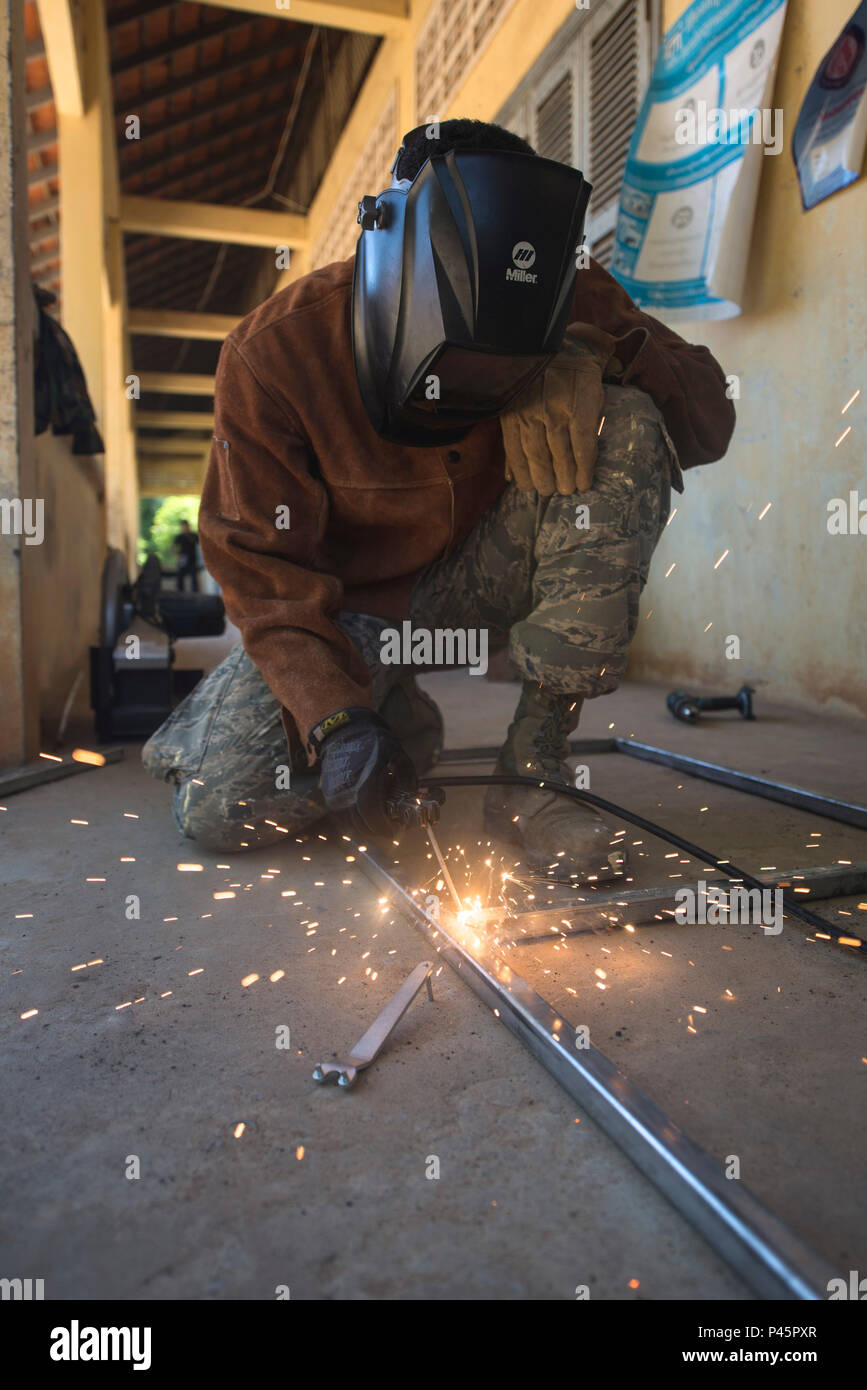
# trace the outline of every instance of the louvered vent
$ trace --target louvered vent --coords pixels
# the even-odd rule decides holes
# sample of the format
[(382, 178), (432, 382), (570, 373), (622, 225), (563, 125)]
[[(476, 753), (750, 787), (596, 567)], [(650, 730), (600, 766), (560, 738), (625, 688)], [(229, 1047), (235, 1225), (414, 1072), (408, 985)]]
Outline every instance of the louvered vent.
[(573, 80), (571, 72), (567, 72), (538, 107), (536, 114), (536, 133), (535, 148), (540, 156), (571, 165), (575, 163), (572, 134), (573, 128)]
[(592, 242), (590, 248), (591, 256), (604, 267), (610, 267), (615, 241), (615, 228), (611, 230), (597, 240)]
[(639, 47), (638, 8), (636, 0), (628, 0), (593, 38), (590, 47), (590, 163), (589, 178), (593, 186), (591, 211), (596, 213), (619, 196), (630, 139), (639, 109)]
[(357, 203), (364, 194), (376, 193), (388, 185), (388, 174), (399, 140), (397, 129), (397, 90), (393, 88), (376, 125), (371, 131), (363, 150), (333, 207), (329, 218), (312, 252), (311, 270), (337, 260), (346, 259), (353, 253), (359, 232), (356, 217)]
[(465, 79), (476, 60), (487, 46), (496, 28), (515, 0), (434, 0), (415, 45), (417, 120), (421, 123), (442, 112)]

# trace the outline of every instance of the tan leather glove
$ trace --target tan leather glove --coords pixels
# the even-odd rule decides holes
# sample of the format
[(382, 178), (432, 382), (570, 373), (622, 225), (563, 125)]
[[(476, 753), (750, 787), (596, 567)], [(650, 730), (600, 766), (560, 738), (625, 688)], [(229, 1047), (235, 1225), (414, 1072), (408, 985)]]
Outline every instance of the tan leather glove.
[[(615, 338), (592, 324), (572, 323), (567, 330), (563, 347), (540, 375), (499, 415), (506, 456), (506, 474), (522, 491), (535, 491), (544, 496), (585, 491), (592, 487), (603, 398), (602, 378), (612, 362)], [(620, 370), (615, 358), (613, 370)]]

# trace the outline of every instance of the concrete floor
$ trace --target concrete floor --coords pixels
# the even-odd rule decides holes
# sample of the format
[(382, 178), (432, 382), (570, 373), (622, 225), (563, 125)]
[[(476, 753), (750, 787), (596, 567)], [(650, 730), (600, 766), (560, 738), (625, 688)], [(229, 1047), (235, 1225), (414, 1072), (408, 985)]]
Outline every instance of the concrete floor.
[[(228, 859), (179, 839), (168, 812), (168, 789), (145, 776), (131, 747), (125, 762), (10, 797), (5, 804), (2, 945), (6, 1120), (0, 1133), (0, 1276), (45, 1278), (47, 1298), (271, 1299), (280, 1285), (307, 1299), (572, 1299), (579, 1284), (601, 1299), (737, 1299), (751, 1294), (447, 967), (437, 973), (434, 1003), (414, 1002), (388, 1050), (350, 1093), (313, 1085), (313, 1064), (350, 1046), (425, 951), (420, 936), (386, 908), (333, 832)], [(745, 929), (658, 926), (516, 947), (514, 964), (574, 1022), (588, 1021), (595, 1041), (711, 1152), (741, 1157), (743, 1180), (842, 1271), (865, 1266), (867, 1223), (857, 1198), (865, 1177), (864, 962), (788, 929), (775, 939)], [(855, 800), (863, 798), (864, 727), (762, 705), (752, 726), (724, 716), (691, 730), (667, 716), (660, 688), (630, 685), (586, 708), (581, 734), (622, 733)], [(591, 761), (593, 790), (659, 819), (749, 867), (803, 860), (867, 859), (863, 834), (612, 755)], [(424, 678), (446, 712), (450, 746), (495, 742), (507, 724), (517, 691), (458, 672)], [(454, 792), (445, 810), (443, 839), (467, 844), (480, 833), (477, 792)], [(633, 850), (636, 881), (662, 882), (672, 866), (658, 843)], [(823, 903), (821, 911), (859, 913), (856, 899)], [(593, 971), (605, 961), (607, 989), (597, 990)], [(820, 854), (803, 849), (817, 829), (823, 836)], [(401, 848), (409, 871), (415, 848)], [(127, 1177), (136, 1155), (141, 1177)], [(288, 1027), (292, 1045), (275, 1045)]]

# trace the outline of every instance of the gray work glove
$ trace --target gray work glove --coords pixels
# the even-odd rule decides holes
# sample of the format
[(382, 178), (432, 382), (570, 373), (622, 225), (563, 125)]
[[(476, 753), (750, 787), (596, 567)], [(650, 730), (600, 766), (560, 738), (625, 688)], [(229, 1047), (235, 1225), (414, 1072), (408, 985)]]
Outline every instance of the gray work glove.
[(331, 716), (311, 731), (310, 742), (321, 758), (321, 787), (327, 809), (356, 834), (393, 837), (395, 826), (388, 813), (388, 799), (416, 792), (417, 779), (413, 765), (402, 746), (383, 719), (373, 711), (362, 707), (350, 707)]

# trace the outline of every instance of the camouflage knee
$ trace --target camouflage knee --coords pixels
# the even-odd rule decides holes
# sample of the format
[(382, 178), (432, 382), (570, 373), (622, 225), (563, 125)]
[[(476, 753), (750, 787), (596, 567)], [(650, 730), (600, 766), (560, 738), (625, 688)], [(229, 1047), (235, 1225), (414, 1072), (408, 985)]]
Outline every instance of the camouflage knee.
[(172, 802), (172, 816), (179, 832), (205, 849), (220, 852), (236, 852), (275, 844), (308, 829), (324, 817), (326, 812), (316, 773), (292, 776), (292, 787), (277, 792), (270, 779), (265, 789), (252, 788), (242, 800), (229, 798), (221, 785), (208, 785), (199, 778), (187, 778), (175, 789)]
[(546, 498), (536, 537), (532, 611), (511, 629), (509, 653), (527, 680), (540, 682), (553, 691), (580, 694), (588, 698), (614, 690), (621, 680), (637, 622), (639, 597), (647, 578), (651, 557), (668, 518), (671, 486), (682, 487), (676, 455), (657, 407), (645, 393), (633, 388), (606, 387), (604, 417), (593, 487), (586, 493)]

